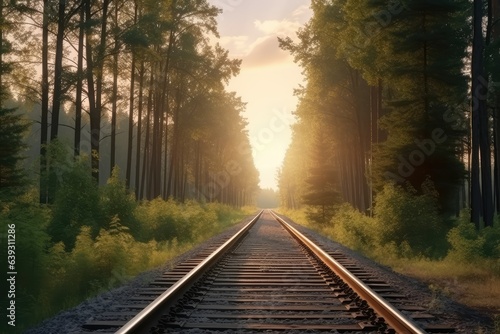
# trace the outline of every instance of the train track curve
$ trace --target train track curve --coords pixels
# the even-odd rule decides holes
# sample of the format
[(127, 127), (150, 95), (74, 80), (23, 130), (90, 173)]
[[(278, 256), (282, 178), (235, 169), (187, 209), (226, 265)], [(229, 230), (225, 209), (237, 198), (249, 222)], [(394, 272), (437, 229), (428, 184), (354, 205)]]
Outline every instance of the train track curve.
[(277, 215), (269, 210), (260, 213), (234, 235), (221, 245), (179, 265), (152, 283), (149, 288), (138, 291), (138, 296), (126, 305), (119, 305), (116, 309), (102, 315), (102, 320), (90, 322), (83, 326), (83, 332), (88, 333), (92, 331), (126, 334), (131, 333), (228, 333), (269, 332), (313, 333), (317, 332), (370, 333), (453, 333), (454, 329), (438, 323), (437, 319), (425, 313), (425, 309), (405, 299), (405, 295), (378, 278), (365, 271), (343, 254), (323, 249)]

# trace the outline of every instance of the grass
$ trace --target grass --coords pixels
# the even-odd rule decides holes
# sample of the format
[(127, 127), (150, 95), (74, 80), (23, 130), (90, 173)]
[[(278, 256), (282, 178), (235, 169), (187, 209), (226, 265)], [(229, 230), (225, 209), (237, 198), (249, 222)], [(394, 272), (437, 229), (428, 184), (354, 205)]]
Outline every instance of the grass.
[(454, 300), (473, 308), (484, 310), (492, 314), (500, 314), (500, 270), (498, 261), (490, 260), (484, 260), (473, 263), (457, 263), (446, 259), (438, 261), (434, 261), (425, 259), (396, 260), (392, 259), (383, 264), (389, 265), (394, 270), (405, 275), (416, 278), (434, 287), (437, 287), (448, 296)]

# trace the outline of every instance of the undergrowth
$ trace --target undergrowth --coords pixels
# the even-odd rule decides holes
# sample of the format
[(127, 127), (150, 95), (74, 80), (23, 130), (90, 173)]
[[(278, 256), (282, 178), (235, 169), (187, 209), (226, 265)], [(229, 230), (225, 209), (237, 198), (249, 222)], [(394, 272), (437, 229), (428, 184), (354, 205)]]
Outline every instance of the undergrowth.
[[(52, 206), (40, 206), (37, 202), (38, 197), (36, 191), (31, 191), (10, 203), (0, 203), (0, 225), (4, 234), (8, 225), (16, 224), (16, 268), (18, 273), (16, 284), (16, 330), (9, 326), (8, 333), (19, 333), (62, 310), (76, 305), (88, 298), (124, 283), (143, 271), (157, 267), (238, 222), (246, 215), (256, 211), (251, 208), (235, 209), (226, 205), (215, 203), (202, 204), (192, 201), (181, 203), (170, 200), (166, 201), (159, 199), (137, 203), (125, 189), (124, 185), (115, 175), (105, 187), (88, 189), (82, 197), (80, 186), (70, 183), (79, 182), (91, 188), (91, 178), (68, 178), (60, 191), (65, 198), (59, 197)], [(3, 280), (1, 284), (1, 291), (9, 291)], [(3, 300), (1, 307), (8, 308)], [(2, 247), (2, 252), (6, 252), (6, 247)], [(1, 326), (7, 325), (5, 320)]]

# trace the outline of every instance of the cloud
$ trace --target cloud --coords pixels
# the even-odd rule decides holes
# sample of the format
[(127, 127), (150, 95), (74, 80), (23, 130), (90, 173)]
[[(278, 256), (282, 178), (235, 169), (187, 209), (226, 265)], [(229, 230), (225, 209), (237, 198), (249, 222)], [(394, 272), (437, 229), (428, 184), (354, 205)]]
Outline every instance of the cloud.
[(264, 36), (258, 38), (250, 45), (248, 53), (243, 59), (243, 67), (260, 67), (285, 62), (289, 60), (290, 56), (287, 52), (279, 48), (278, 37), (295, 36), (296, 31), (301, 27), (300, 23), (284, 19), (282, 20), (258, 20), (254, 21), (254, 26), (259, 32), (264, 34)]
[(221, 37), (218, 41), (220, 45), (226, 49), (230, 50), (230, 51), (233, 55), (240, 56), (244, 55), (249, 52), (249, 47), (248, 43), (249, 39), (249, 36), (245, 36), (243, 35), (241, 36), (225, 36)]
[(285, 20), (268, 20), (262, 21), (258, 20), (254, 21), (255, 27), (260, 31), (266, 34), (284, 35), (288, 36), (289, 35), (295, 35), (295, 33), (302, 25), (298, 22), (288, 20), (284, 19)]
[(312, 11), (309, 5), (302, 5), (295, 10), (293, 11), (292, 16), (294, 19), (302, 22), (306, 22), (312, 15)]
[(270, 20), (254, 20), (254, 27), (260, 36), (253, 41), (255, 34), (235, 36), (224, 36), (218, 41), (222, 46), (230, 51), (233, 57), (242, 58), (244, 67), (261, 67), (290, 61), (291, 57), (288, 52), (284, 51), (279, 48), (278, 37), (290, 37), (296, 40), (296, 33), (311, 16), (311, 10), (308, 5), (298, 6), (292, 13), (290, 13), (289, 18)]
[(254, 44), (253, 42), (251, 50), (243, 59), (243, 67), (260, 67), (274, 64), (283, 62), (287, 60), (290, 56), (287, 52), (279, 48), (278, 40), (276, 35), (272, 35), (268, 36), (259, 38)]

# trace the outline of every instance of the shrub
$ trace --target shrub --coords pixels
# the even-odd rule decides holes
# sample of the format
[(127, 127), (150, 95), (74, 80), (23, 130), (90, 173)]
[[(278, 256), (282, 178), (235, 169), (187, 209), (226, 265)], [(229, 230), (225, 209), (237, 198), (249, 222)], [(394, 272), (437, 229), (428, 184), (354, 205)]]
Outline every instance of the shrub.
[(445, 223), (438, 213), (438, 207), (436, 199), (431, 195), (428, 194), (418, 195), (410, 190), (406, 190), (399, 186), (387, 185), (383, 190), (376, 198), (375, 215), (377, 223), (378, 242), (382, 245), (390, 242), (394, 242), (399, 246), (406, 241), (408, 245), (404, 245), (404, 250), (407, 255), (411, 253), (415, 255), (435, 256), (439, 254), (439, 250), (445, 242), (445, 234), (446, 228)]
[(134, 213), (140, 223), (139, 240), (144, 241), (154, 240), (159, 241), (171, 240), (178, 235), (178, 233), (174, 217), (178, 215), (179, 209), (173, 200), (164, 201), (163, 199), (158, 198), (151, 201), (145, 202), (138, 206)]
[(331, 229), (334, 239), (350, 248), (366, 252), (372, 250), (376, 247), (374, 237), (375, 220), (361, 213), (348, 204), (345, 204), (340, 206), (331, 221), (332, 227)]
[(135, 214), (140, 226), (139, 236), (139, 240), (144, 241), (154, 240), (159, 241), (168, 241), (176, 238), (180, 244), (187, 243), (200, 240), (213, 235), (221, 230), (221, 229), (242, 218), (241, 213), (228, 206), (216, 203), (201, 204), (194, 201), (187, 201), (184, 203), (177, 203), (171, 199), (167, 201), (158, 198), (149, 202), (143, 203), (136, 208)]
[(466, 262), (471, 263), (481, 258), (489, 258), (496, 259), (500, 258), (500, 224), (496, 221), (494, 226), (478, 230), (474, 224), (470, 222), (470, 212), (465, 210), (461, 214), (456, 226), (450, 230), (447, 237), (451, 247), (449, 252), (447, 258), (453, 261), (460, 262)]
[(322, 226), (327, 225), (333, 217), (335, 215), (336, 207), (332, 205), (307, 205), (305, 211), (306, 215), (308, 220), (309, 220), (315, 224)]
[(485, 241), (483, 248), (484, 256), (489, 258), (496, 259), (500, 259), (500, 223), (497, 218), (494, 225), (490, 227), (487, 227), (481, 230), (481, 235), (484, 237)]
[(108, 229), (101, 229), (93, 245), (94, 250), (96, 255), (95, 260), (95, 270), (100, 273), (100, 277), (103, 282), (107, 277), (112, 277), (115, 270), (121, 271), (122, 270), (133, 270), (133, 260), (136, 256), (135, 247), (135, 241), (129, 232), (129, 229), (120, 224), (117, 215), (112, 220)]
[[(0, 210), (0, 234), (2, 239), (1, 244), (2, 267), (7, 271), (16, 271), (16, 289), (15, 293), (16, 307), (16, 327), (23, 329), (23, 324), (32, 322), (33, 314), (37, 307), (35, 302), (39, 294), (44, 289), (45, 277), (45, 268), (49, 261), (46, 254), (49, 238), (45, 230), (51, 215), (47, 208), (43, 208), (23, 196), (16, 199), (16, 203), (1, 203)], [(14, 270), (7, 270), (7, 233), (8, 229), (15, 230), (15, 259)], [(1, 308), (8, 307), (7, 293), (9, 289), (5, 276), (0, 283), (0, 289), (6, 293), (0, 304)], [(1, 327), (7, 324), (6, 320), (0, 327), (0, 333), (5, 328)], [(8, 333), (13, 328), (4, 330)]]
[(450, 250), (447, 257), (451, 260), (459, 262), (471, 262), (478, 258), (483, 256), (483, 247), (485, 242), (484, 238), (480, 236), (476, 229), (475, 225), (467, 221), (460, 220), (457, 226), (451, 229), (448, 234), (448, 240), (451, 246)]
[(73, 164), (62, 176), (62, 183), (56, 195), (55, 202), (53, 206), (53, 218), (51, 223), (47, 229), (54, 242), (63, 241), (67, 250), (73, 249), (77, 236), (80, 232), (81, 226), (91, 226), (93, 236), (97, 235), (102, 218), (98, 186), (91, 177), (90, 168), (87, 159), (81, 159)]
[[(108, 180), (106, 185), (101, 188), (101, 195), (100, 199), (104, 217), (104, 221), (109, 222), (116, 216), (119, 218), (120, 224), (129, 228), (131, 233), (135, 237), (137, 237), (139, 233), (139, 228), (137, 220), (134, 214), (134, 211), (136, 207), (135, 195), (127, 190), (126, 187), (125, 182), (119, 178), (119, 167), (114, 167), (111, 176)], [(107, 229), (110, 226), (100, 226)]]

